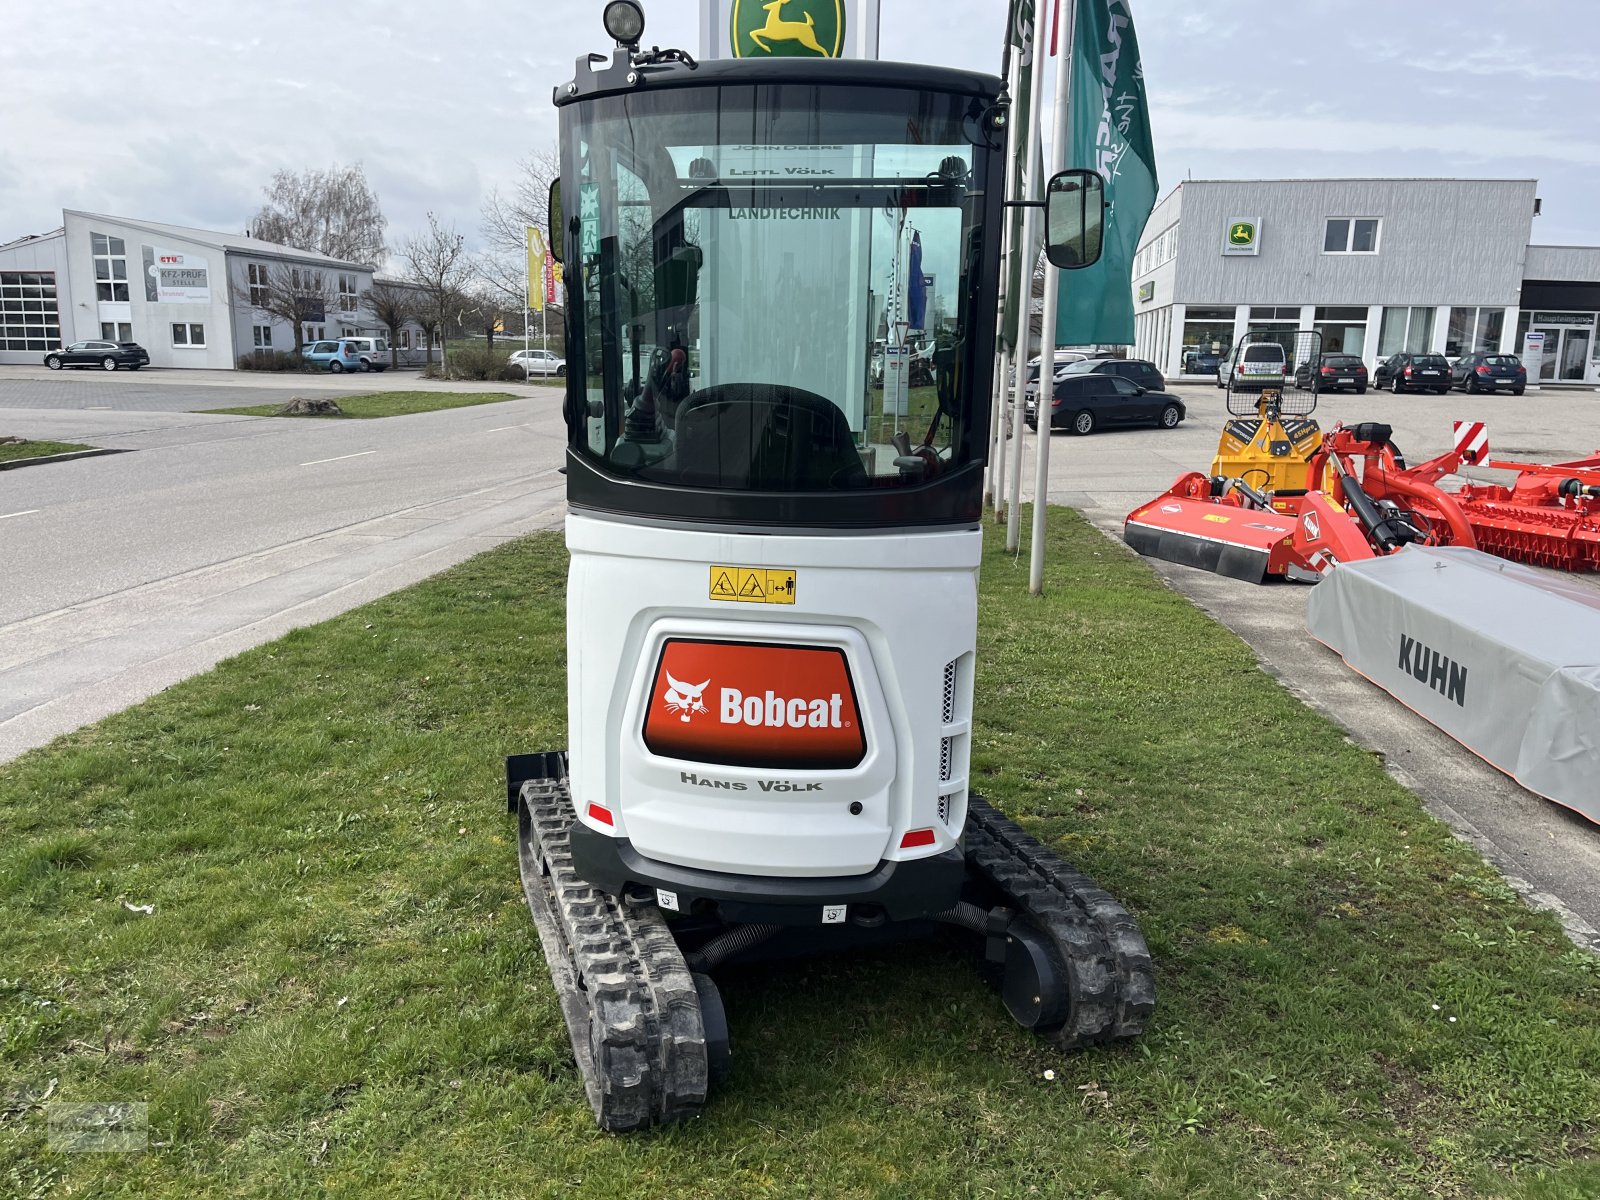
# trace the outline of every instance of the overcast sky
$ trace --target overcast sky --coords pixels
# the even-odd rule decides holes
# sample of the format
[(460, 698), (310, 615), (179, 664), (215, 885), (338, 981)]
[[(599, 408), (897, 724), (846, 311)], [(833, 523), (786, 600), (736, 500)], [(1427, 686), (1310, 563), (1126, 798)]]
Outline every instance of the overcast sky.
[[(519, 157), (556, 139), (551, 88), (570, 77), (577, 55), (606, 49), (597, 0), (455, 0), (451, 3), (285, 0), (247, 5), (240, 0), (8, 0), (0, 51), (0, 241), (57, 227), (64, 207), (242, 232), (274, 170), (362, 162), (390, 221), (391, 246), (419, 226), (430, 208), (475, 241), (484, 193), (511, 180)], [(1546, 244), (1600, 244), (1600, 0), (1548, 0), (1516, 6), (1473, 0), (1134, 0), (1163, 194), (1183, 179), (1367, 175), (1536, 177), (1545, 206), (1532, 238)], [(883, 0), (883, 57), (998, 71), (1005, 5), (1002, 0)], [(647, 43), (698, 48), (698, 0), (647, 0)]]

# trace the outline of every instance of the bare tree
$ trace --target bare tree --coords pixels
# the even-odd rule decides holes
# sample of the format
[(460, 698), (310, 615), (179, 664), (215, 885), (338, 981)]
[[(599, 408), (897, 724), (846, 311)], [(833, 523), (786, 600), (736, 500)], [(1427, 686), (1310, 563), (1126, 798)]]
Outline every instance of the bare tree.
[[(406, 264), (408, 280), (422, 292), (423, 302), (422, 311), (441, 332), (441, 360), (443, 356), (443, 333), (451, 323), (459, 323), (461, 311), (467, 306), (461, 300), (472, 273), (472, 265), (465, 250), (464, 239), (451, 224), (441, 224), (434, 213), (429, 211), (427, 232), (407, 239), (401, 246), (400, 255)], [(431, 337), (427, 362), (432, 363)]]
[(293, 334), (295, 352), (304, 345), (304, 324), (318, 324), (335, 319), (344, 304), (349, 302), (350, 293), (341, 290), (338, 274), (314, 267), (274, 262), (264, 265), (266, 286), (256, 283), (234, 290), (235, 306), (241, 310), (266, 314), (289, 324)]
[(420, 299), (418, 289), (412, 285), (393, 280), (376, 280), (362, 298), (363, 305), (387, 331), (392, 366), (398, 368), (397, 340), (400, 329), (416, 315)]
[(501, 256), (513, 259), (526, 251), (526, 229), (531, 226), (548, 232), (548, 193), (551, 181), (559, 176), (559, 156), (556, 148), (552, 146), (530, 155), (519, 164), (519, 173), (507, 194), (492, 188), (481, 209), (481, 232), (486, 244)]
[(387, 226), (377, 196), (368, 183), (360, 163), (350, 166), (300, 172), (278, 171), (264, 192), (268, 199), (252, 223), (252, 237), (317, 252), (344, 261), (380, 266), (386, 255), (384, 235)]

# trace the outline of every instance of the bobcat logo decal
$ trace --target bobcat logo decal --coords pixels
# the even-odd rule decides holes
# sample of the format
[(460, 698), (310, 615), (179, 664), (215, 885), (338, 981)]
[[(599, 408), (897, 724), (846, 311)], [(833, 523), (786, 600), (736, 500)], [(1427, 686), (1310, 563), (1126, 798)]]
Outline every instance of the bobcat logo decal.
[(703, 694), (710, 681), (706, 680), (697, 685), (684, 684), (668, 673), (667, 678), (670, 686), (663, 697), (668, 711), (678, 715), (681, 722), (688, 723), (692, 715), (698, 713), (703, 714), (709, 711), (703, 700)]

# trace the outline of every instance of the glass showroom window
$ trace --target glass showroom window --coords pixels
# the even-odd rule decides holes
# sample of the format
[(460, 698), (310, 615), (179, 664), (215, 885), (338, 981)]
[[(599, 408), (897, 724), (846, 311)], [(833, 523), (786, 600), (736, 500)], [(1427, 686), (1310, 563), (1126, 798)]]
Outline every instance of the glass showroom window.
[(268, 301), (268, 269), (266, 264), (253, 264), (248, 264), (249, 301), (252, 306), (258, 308), (264, 307)]
[(1182, 372), (1188, 374), (1209, 374), (1216, 370), (1216, 360), (1226, 359), (1232, 347), (1235, 313), (1233, 306), (1212, 308), (1192, 306), (1186, 309), (1183, 327), (1182, 356)]
[(101, 336), (102, 340), (125, 342), (132, 341), (131, 323), (125, 322), (101, 322)]
[(61, 344), (55, 276), (53, 272), (0, 272), (0, 350), (50, 350)]
[(341, 273), (338, 277), (339, 289), (339, 304), (341, 311), (350, 312), (356, 311), (357, 303), (356, 277), (352, 274)]
[(205, 347), (206, 343), (204, 325), (197, 323), (173, 323), (171, 327), (172, 333), (172, 344), (176, 347)]
[(1300, 318), (1301, 310), (1299, 306), (1251, 306), (1249, 310), (1248, 331), (1252, 334), (1266, 334), (1267, 339), (1283, 346), (1291, 370), (1296, 364), (1296, 334), (1300, 328)]
[(127, 302), (129, 298), (127, 266), (124, 239), (91, 232), (94, 269), (98, 301)]
[(1399, 352), (1424, 352), (1431, 349), (1435, 309), (1431, 306), (1403, 307), (1384, 307), (1378, 349), (1379, 358), (1386, 358)]
[(272, 325), (254, 325), (253, 330), (254, 347), (259, 348), (270, 348), (272, 344)]
[(1476, 307), (1455, 307), (1450, 310), (1444, 353), (1450, 357), (1482, 351), (1498, 351), (1503, 328), (1504, 310), (1500, 308)]
[(1323, 353), (1363, 354), (1366, 340), (1368, 311), (1366, 307), (1319, 307), (1314, 310), (1315, 329), (1321, 336)]
[(1323, 253), (1374, 254), (1378, 252), (1380, 222), (1379, 218), (1338, 217), (1326, 219)]

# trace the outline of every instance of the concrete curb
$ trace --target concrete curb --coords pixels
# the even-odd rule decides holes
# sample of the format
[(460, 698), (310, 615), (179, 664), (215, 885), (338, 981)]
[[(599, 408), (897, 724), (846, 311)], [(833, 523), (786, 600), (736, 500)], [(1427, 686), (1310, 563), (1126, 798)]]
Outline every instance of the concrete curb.
[(0, 470), (7, 470), (84, 458), (130, 452), (125, 448), (93, 448), (86, 450), (0, 462)]

